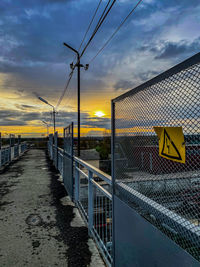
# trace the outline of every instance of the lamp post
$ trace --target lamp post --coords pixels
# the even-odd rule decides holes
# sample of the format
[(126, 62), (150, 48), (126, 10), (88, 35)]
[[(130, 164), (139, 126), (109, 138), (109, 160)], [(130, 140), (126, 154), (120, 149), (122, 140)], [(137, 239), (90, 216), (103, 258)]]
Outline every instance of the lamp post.
[(49, 126), (47, 122), (43, 120), (42, 122), (46, 125), (47, 129), (47, 138), (49, 135)]
[(39, 96), (38, 95), (38, 99), (45, 103), (46, 104), (52, 107), (53, 109), (53, 119), (54, 131), (54, 135), (55, 133), (55, 116), (56, 110), (55, 112), (55, 107), (43, 98)]
[(70, 66), (73, 70), (76, 66), (77, 68), (77, 92), (78, 90), (77, 97), (77, 105), (78, 121), (78, 144), (77, 148), (78, 152), (78, 156), (80, 156), (80, 68), (82, 67), (86, 70), (88, 69), (89, 65), (89, 64), (84, 65), (80, 64), (80, 55), (78, 51), (66, 43), (62, 43), (71, 50), (76, 53), (77, 57), (77, 62), (74, 66), (72, 62), (70, 65)]

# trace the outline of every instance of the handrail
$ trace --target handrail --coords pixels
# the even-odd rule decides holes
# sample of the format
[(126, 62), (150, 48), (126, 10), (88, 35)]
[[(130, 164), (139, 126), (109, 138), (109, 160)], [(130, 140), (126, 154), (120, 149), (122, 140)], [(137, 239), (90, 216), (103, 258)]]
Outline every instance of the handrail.
[(100, 185), (95, 181), (92, 179), (91, 182), (97, 187), (98, 187), (99, 190), (103, 192), (102, 193), (106, 195), (111, 201), (112, 199), (112, 195)]
[(64, 153), (64, 150), (62, 148), (58, 147), (57, 148), (59, 152)]
[(84, 176), (85, 176), (85, 178), (89, 179), (88, 175), (79, 168), (77, 166), (76, 169), (77, 170)]
[[(112, 263), (112, 255), (111, 248), (107, 246), (108, 243), (112, 244), (112, 223), (109, 222), (112, 220), (112, 195), (110, 191), (112, 184), (111, 176), (107, 174), (83, 160), (71, 154), (54, 144), (49, 142), (48, 144), (49, 154), (54, 163), (54, 165), (59, 171), (63, 178), (63, 182), (66, 189), (71, 195), (72, 199), (76, 204), (88, 226), (89, 235), (93, 236), (93, 237), (96, 242), (107, 265), (107, 266), (111, 267)], [(96, 177), (100, 178), (98, 182)], [(66, 166), (70, 168), (66, 170)], [(71, 188), (73, 188), (71, 192)]]
[(110, 185), (112, 185), (112, 181), (111, 176), (107, 174), (95, 167), (79, 158), (75, 156), (74, 155), (74, 160), (86, 168), (91, 171), (95, 174), (100, 178), (106, 182)]

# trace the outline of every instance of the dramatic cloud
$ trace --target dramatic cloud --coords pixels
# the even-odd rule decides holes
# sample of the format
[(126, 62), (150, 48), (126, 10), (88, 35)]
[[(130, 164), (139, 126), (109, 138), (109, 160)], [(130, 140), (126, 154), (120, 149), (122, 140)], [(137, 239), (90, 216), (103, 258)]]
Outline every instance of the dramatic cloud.
[(118, 89), (123, 90), (124, 90), (132, 88), (135, 84), (131, 81), (123, 80), (119, 80), (114, 86), (115, 90), (120, 90)]
[[(200, 0), (165, 0), (161, 1), (151, 0), (144, 0), (109, 44), (93, 62), (89, 62), (137, 2), (136, 0), (117, 0), (115, 5), (81, 59), (82, 64), (90, 63), (88, 71), (81, 70), (81, 122), (84, 127), (103, 128), (109, 129), (110, 125), (109, 118), (93, 118), (96, 109), (103, 110), (109, 117), (110, 113), (110, 100), (125, 91), (131, 89), (190, 56), (200, 51), (200, 35), (199, 31), (200, 11)], [(70, 71), (69, 65), (74, 59), (75, 54), (64, 46), (62, 42), (67, 42), (73, 47), (78, 49), (91, 18), (97, 6), (97, 1), (87, 0), (22, 0), (16, 1), (0, 0), (0, 86), (1, 98), (0, 103), (3, 107), (0, 113), (0, 124), (6, 126), (40, 125), (43, 119), (51, 121), (50, 112), (44, 112), (42, 108), (47, 109), (43, 103), (39, 102), (31, 92), (36, 92), (55, 106), (64, 88)], [(75, 72), (72, 80), (61, 105), (57, 118), (57, 125), (61, 127), (65, 126), (72, 121), (77, 124), (76, 102), (77, 82)], [(106, 4), (103, 0), (97, 15), (99, 17)], [(97, 17), (83, 45), (84, 46), (97, 22)]]
[(189, 43), (185, 41), (183, 41), (179, 43), (175, 43), (169, 42), (165, 43), (163, 48), (159, 49), (152, 49), (152, 51), (157, 53), (158, 55), (154, 57), (157, 59), (166, 59), (170, 58), (177, 57), (181, 54), (191, 53), (192, 50), (194, 54), (200, 51), (200, 38), (198, 38), (198, 39), (191, 43)]

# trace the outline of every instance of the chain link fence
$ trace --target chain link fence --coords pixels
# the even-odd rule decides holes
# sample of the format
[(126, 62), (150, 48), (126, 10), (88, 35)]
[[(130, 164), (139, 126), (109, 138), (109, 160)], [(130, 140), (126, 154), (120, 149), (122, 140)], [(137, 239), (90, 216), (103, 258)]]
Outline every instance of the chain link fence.
[[(113, 100), (114, 114), (113, 126), (114, 128), (114, 160), (115, 194), (184, 249), (188, 252), (195, 258), (200, 261), (200, 52), (198, 54), (153, 79), (123, 95)], [(159, 154), (159, 140), (154, 128), (155, 126), (162, 127), (181, 127), (184, 135), (185, 157), (185, 163), (178, 162), (171, 159), (162, 158)]]
[(68, 127), (64, 128), (64, 143), (63, 162), (63, 181), (66, 189), (72, 200), (73, 198), (74, 185), (73, 172), (73, 123), (71, 123)]

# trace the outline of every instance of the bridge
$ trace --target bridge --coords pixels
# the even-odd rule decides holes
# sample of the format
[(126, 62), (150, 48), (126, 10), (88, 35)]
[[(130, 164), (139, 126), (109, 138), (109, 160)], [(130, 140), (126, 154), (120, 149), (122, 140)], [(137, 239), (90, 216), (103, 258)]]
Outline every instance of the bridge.
[(0, 177), (0, 230), (1, 234), (0, 245), (0, 258), (1, 266), (94, 266), (105, 266), (93, 241), (88, 234), (88, 230), (77, 209), (64, 188), (60, 175), (49, 159), (45, 150), (37, 149), (26, 149), (2, 170)]
[[(200, 211), (199, 207), (200, 177), (199, 110), (200, 102), (200, 52), (194, 56), (143, 84), (116, 98), (112, 102), (112, 176), (107, 174), (80, 158), (76, 156), (74, 142), (74, 126), (73, 122), (63, 129), (63, 147), (58, 146), (58, 133), (49, 135), (46, 150), (29, 149), (26, 143), (21, 144), (19, 137), (17, 144), (10, 139), (10, 145), (1, 149), (1, 225), (1, 233), (5, 233), (1, 239), (0, 261), (2, 266), (22, 266), (108, 266), (121, 267), (148, 266), (177, 267), (200, 266)], [(155, 126), (166, 130), (180, 128), (185, 140), (180, 145), (184, 152), (185, 162), (179, 162), (172, 158), (165, 158), (160, 155), (160, 138), (154, 130)]]

